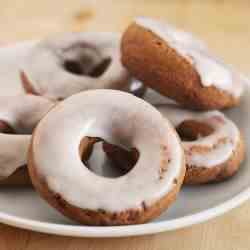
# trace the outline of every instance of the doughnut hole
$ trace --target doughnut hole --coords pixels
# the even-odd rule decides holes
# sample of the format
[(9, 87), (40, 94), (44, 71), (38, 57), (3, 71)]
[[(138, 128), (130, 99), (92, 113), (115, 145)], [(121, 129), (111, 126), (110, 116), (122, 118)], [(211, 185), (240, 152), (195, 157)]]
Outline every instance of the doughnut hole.
[(93, 137), (84, 137), (81, 141), (79, 149), (80, 156), (84, 165), (90, 170), (96, 174), (105, 177), (114, 178), (122, 176), (128, 173), (134, 167), (137, 162), (139, 158), (139, 152), (137, 149), (118, 146), (105, 141), (101, 138)]
[(67, 71), (72, 74), (92, 77), (93, 78), (97, 78), (101, 76), (106, 72), (110, 65), (112, 61), (110, 57), (104, 57), (97, 49), (86, 44), (80, 44), (71, 47), (63, 51), (63, 68)]
[(207, 123), (193, 120), (186, 120), (184, 121), (176, 127), (176, 130), (180, 137), (182, 141), (192, 141), (196, 140), (201, 137), (205, 137), (211, 135), (214, 131), (214, 129), (208, 124)]

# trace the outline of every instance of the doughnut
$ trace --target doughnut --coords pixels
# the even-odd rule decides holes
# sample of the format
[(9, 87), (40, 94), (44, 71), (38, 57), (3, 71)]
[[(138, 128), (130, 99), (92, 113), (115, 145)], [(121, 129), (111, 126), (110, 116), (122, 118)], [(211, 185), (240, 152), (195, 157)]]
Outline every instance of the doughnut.
[(203, 110), (219, 109), (228, 108), (237, 105), (243, 92), (244, 80), (237, 72), (226, 65), (209, 51), (205, 43), (196, 38), (191, 34), (177, 29), (167, 24), (149, 18), (139, 17), (129, 26), (123, 35), (121, 44), (122, 62), (132, 75), (160, 93), (174, 100), (187, 108)]
[(121, 64), (119, 47), (120, 43), (120, 35), (115, 33), (101, 32), (97, 33), (84, 32), (80, 33), (70, 33), (44, 40), (36, 44), (33, 48), (29, 50), (28, 59), (22, 66), (20, 76), (25, 90), (28, 94), (41, 95), (53, 100), (62, 100), (71, 95), (85, 90), (96, 89), (122, 89), (127, 86), (130, 80), (130, 76), (125, 68)]
[(9, 96), (23, 94), (27, 93), (46, 97), (55, 100), (61, 100), (73, 94), (84, 90), (98, 88), (106, 88), (123, 89), (130, 83), (131, 79), (126, 69), (121, 65), (119, 44), (121, 35), (114, 33), (95, 32), (97, 33), (81, 32), (83, 33), (70, 33), (42, 40), (35, 40), (20, 42), (13, 44), (6, 45), (0, 48), (0, 80), (5, 83), (1, 85), (0, 96)]
[(189, 184), (198, 184), (221, 181), (234, 175), (238, 171), (245, 154), (245, 148), (243, 138), (237, 126), (221, 112), (217, 111), (198, 112), (183, 110), (173, 105), (158, 105), (157, 108), (163, 116), (169, 119), (175, 127), (182, 140), (182, 144), (185, 152), (186, 164), (187, 171), (185, 176), (184, 183)]
[[(116, 90), (90, 90), (71, 96), (56, 106), (40, 121), (33, 134), (29, 152), (28, 169), (33, 185), (43, 198), (51, 205), (66, 216), (83, 224), (92, 225), (115, 225), (143, 223), (157, 216), (166, 209), (175, 199), (181, 186), (185, 173), (184, 153), (178, 135), (169, 122), (154, 107), (143, 100), (128, 93)], [(104, 177), (93, 173), (84, 163), (91, 152), (93, 143), (100, 140), (117, 145), (129, 148), (134, 148), (138, 151), (139, 157), (134, 167), (125, 175), (115, 178)]]
[(27, 183), (27, 175), (23, 169), (27, 162), (27, 154), (32, 132), (33, 129), (41, 118), (54, 104), (50, 101), (41, 97), (26, 95), (20, 95), (16, 96), (1, 96), (0, 99), (0, 170), (0, 184), (23, 184)]

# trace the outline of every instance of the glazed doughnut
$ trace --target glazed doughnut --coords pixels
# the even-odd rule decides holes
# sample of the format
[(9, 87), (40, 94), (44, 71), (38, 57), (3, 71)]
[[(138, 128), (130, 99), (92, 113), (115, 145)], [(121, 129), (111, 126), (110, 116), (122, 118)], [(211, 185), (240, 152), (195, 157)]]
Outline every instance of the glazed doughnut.
[[(74, 95), (61, 102), (42, 119), (34, 131), (30, 148), (28, 168), (33, 185), (44, 199), (63, 214), (83, 224), (96, 225), (113, 225), (142, 223), (156, 217), (173, 202), (181, 186), (185, 172), (184, 154), (178, 136), (170, 124), (155, 108), (141, 99), (128, 93), (115, 90), (91, 90)], [(139, 153), (139, 158), (133, 169), (126, 174), (117, 178), (109, 178), (97, 175), (90, 171), (84, 164), (82, 158), (88, 157), (95, 138), (118, 145), (136, 149)]]
[(136, 19), (128, 28), (123, 36), (121, 46), (123, 64), (130, 72), (135, 77), (150, 87), (156, 90), (162, 94), (173, 99), (188, 108), (205, 110), (212, 109), (219, 109), (231, 107), (237, 105), (243, 92), (244, 79), (232, 69), (213, 56), (204, 43), (189, 33), (179, 30), (167, 24), (147, 18), (140, 17)]
[(177, 130), (182, 139), (182, 144), (184, 148), (187, 169), (184, 182), (188, 184), (199, 184), (217, 181), (221, 181), (234, 175), (238, 170), (245, 154), (245, 148), (243, 139), (239, 130), (235, 124), (223, 114), (219, 111), (199, 112), (194, 112), (180, 109), (172, 105), (160, 105), (156, 108), (162, 113), (162, 115), (170, 120)]
[[(26, 165), (27, 161), (27, 153), (32, 131), (33, 129), (41, 118), (54, 104), (50, 101), (41, 97), (39, 97), (28, 95), (21, 95), (17, 96), (12, 96), (8, 97), (0, 96), (0, 149), (0, 180), (6, 184), (9, 183), (6, 179), (10, 178), (10, 183), (17, 181), (17, 183), (21, 183), (26, 182), (27, 178), (22, 173), (25, 171), (18, 171), (18, 175), (15, 175), (16, 171)], [(19, 181), (21, 179), (24, 181)]]
[(86, 32), (84, 33), (72, 33), (51, 38), (40, 42), (29, 51), (28, 59), (22, 67), (21, 77), (23, 85), (27, 93), (44, 96), (54, 100), (61, 100), (71, 95), (85, 90), (106, 88), (111, 89), (123, 89), (130, 82), (130, 77), (126, 69), (121, 65), (120, 56), (120, 35), (115, 33), (103, 33), (105, 32), (93, 33)]

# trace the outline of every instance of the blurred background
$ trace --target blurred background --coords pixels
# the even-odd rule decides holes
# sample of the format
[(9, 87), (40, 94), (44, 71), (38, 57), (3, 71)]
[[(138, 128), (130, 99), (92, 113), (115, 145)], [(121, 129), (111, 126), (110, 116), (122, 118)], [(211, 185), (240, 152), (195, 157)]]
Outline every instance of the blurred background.
[(123, 31), (132, 20), (136, 16), (142, 15), (161, 18), (179, 27), (193, 32), (208, 42), (211, 48), (220, 55), (228, 62), (233, 64), (245, 72), (250, 72), (250, 68), (248, 56), (250, 51), (250, 24), (249, 20), (250, 12), (250, 2), (247, 0), (213, 0), (209, 1), (195, 0), (117, 0), (44, 0), (40, 1), (28, 0), (0, 0), (0, 21), (1, 39), (3, 43), (27, 39), (44, 37), (51, 34), (69, 31)]

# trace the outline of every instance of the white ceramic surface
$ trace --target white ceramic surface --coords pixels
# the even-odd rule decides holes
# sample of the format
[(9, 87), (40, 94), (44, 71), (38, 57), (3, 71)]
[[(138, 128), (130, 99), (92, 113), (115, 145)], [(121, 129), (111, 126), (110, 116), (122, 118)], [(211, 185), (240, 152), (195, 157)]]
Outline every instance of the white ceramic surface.
[[(248, 110), (250, 106), (250, 87), (247, 87), (244, 97), (239, 107), (238, 107), (225, 112), (242, 130), (246, 140), (247, 152), (247, 157), (238, 174), (231, 179), (222, 183), (217, 184), (192, 187), (184, 187), (180, 193), (176, 202), (163, 214), (158, 219), (146, 224), (129, 226), (103, 227), (98, 227), (82, 226), (75, 223), (61, 215), (40, 198), (31, 188), (0, 188), (0, 222), (14, 226), (53, 234), (84, 237), (116, 237), (137, 235), (150, 234), (185, 227), (202, 222), (222, 214), (231, 209), (239, 205), (250, 198), (250, 168), (249, 164), (250, 146), (250, 136), (249, 132), (250, 124), (250, 114)], [(153, 93), (147, 93), (147, 100), (152, 100)], [(153, 103), (157, 102), (156, 94), (153, 96)], [(100, 153), (99, 161), (102, 162)], [(105, 174), (110, 177), (110, 172)]]

